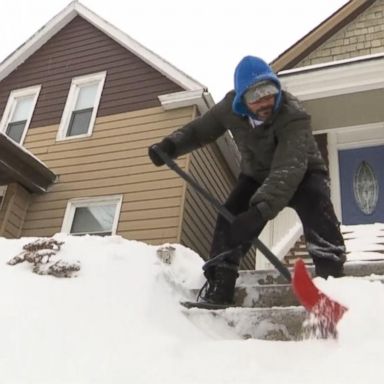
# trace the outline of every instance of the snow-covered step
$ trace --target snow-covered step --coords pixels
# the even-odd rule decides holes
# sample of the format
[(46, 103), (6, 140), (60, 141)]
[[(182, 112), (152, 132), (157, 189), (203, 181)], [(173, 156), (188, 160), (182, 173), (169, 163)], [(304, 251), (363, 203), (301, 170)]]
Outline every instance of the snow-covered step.
[[(277, 270), (262, 270), (260, 271), (250, 270), (240, 271), (238, 280), (237, 281), (237, 285), (254, 285), (256, 284), (261, 285), (282, 284), (286, 284), (286, 280), (281, 276)], [(346, 276), (368, 276), (373, 274), (376, 275), (384, 275), (384, 260), (373, 260), (369, 261), (366, 260), (362, 261), (347, 261), (344, 268)], [(314, 266), (311, 265), (306, 267), (310, 273), (314, 276)], [(291, 267), (290, 270), (292, 272)]]
[(295, 306), (299, 305), (298, 301), (293, 293), (292, 288), (290, 284), (277, 284), (273, 285), (265, 285), (243, 286), (236, 286), (235, 299), (237, 305), (247, 307), (258, 307), (262, 308), (280, 306)]
[[(261, 308), (277, 306), (293, 306), (300, 305), (294, 295), (290, 284), (277, 284), (275, 285), (267, 285), (241, 286), (237, 285), (235, 291), (235, 302), (237, 306), (250, 307), (261, 307)], [(188, 297), (196, 298), (199, 290), (194, 290)]]
[[(300, 305), (292, 290), (292, 286), (289, 284), (276, 284), (262, 285), (264, 284), (246, 285), (237, 283), (235, 291), (235, 303), (237, 306), (248, 307), (254, 307), (258, 308), (296, 306)], [(361, 276), (370, 280), (370, 279), (384, 283), (384, 276), (371, 276), (373, 275)], [(187, 296), (189, 300), (194, 300), (197, 296), (199, 290), (192, 290)]]
[[(235, 292), (235, 300), (237, 305), (247, 307), (259, 307), (261, 308), (283, 306), (296, 306), (300, 304), (293, 292), (291, 284), (272, 284), (270, 285), (237, 285)], [(361, 278), (384, 283), (384, 275), (374, 275), (371, 274), (358, 277)]]
[(221, 333), (228, 337), (232, 334), (233, 337), (239, 337), (245, 339), (252, 338), (266, 340), (277, 340), (282, 341), (297, 340), (301, 340), (304, 334), (303, 325), (307, 315), (303, 307), (256, 308), (230, 308), (222, 310), (188, 309), (183, 310), (185, 314), (194, 324), (208, 333), (212, 333), (212, 329), (215, 329), (216, 333)]

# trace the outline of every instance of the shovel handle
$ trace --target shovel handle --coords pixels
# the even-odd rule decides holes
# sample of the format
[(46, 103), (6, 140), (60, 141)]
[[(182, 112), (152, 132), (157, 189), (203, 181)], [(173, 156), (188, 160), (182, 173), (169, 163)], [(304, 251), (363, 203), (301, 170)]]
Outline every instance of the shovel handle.
[[(198, 184), (189, 174), (184, 171), (165, 153), (156, 145), (152, 147), (152, 148), (168, 167), (179, 175), (183, 179), (188, 183), (199, 193), (207, 199), (213, 206), (217, 208), (221, 215), (231, 223), (234, 221), (234, 217), (232, 213), (225, 208), (218, 200), (207, 191)], [(252, 242), (253, 242), (254, 246), (258, 249), (289, 283), (292, 281), (291, 273), (288, 269), (269, 249), (264, 243), (257, 238), (254, 238)]]

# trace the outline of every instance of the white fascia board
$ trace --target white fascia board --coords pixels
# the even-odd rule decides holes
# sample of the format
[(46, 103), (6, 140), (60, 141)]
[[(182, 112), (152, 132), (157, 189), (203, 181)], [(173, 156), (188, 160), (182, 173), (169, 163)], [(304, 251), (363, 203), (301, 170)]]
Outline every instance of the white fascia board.
[(384, 88), (384, 55), (379, 55), (369, 60), (358, 60), (330, 63), (327, 65), (310, 67), (303, 69), (298, 69), (290, 71), (285, 71), (278, 74), (284, 88), (302, 100), (310, 100), (339, 95)]
[(158, 96), (159, 99), (162, 106), (165, 110), (170, 110), (178, 108), (186, 107), (194, 105), (198, 107), (199, 111), (201, 114), (205, 113), (208, 109), (214, 105), (213, 99), (209, 93), (204, 91), (204, 89), (200, 89), (198, 90), (184, 91), (167, 94)]
[(175, 83), (187, 90), (195, 90), (205, 88), (205, 86), (190, 77), (153, 52), (146, 48), (135, 40), (94, 13), (77, 1), (73, 1), (21, 46), (0, 64), (0, 81), (10, 74), (14, 70), (73, 19), (79, 15), (115, 41), (133, 53)]
[(309, 71), (316, 69), (322, 69), (328, 67), (332, 67), (347, 64), (377, 59), (384, 58), (384, 52), (380, 53), (353, 57), (346, 59), (339, 60), (310, 65), (284, 70), (279, 71), (278, 74), (280, 76), (288, 75), (290, 74)]

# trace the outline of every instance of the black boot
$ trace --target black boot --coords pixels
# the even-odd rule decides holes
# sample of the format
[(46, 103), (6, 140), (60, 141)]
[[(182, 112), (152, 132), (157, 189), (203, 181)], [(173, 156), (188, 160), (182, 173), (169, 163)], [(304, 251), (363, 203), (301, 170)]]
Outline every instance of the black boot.
[(234, 303), (234, 297), (236, 280), (238, 276), (238, 267), (237, 265), (225, 262), (220, 262), (218, 265), (212, 266), (204, 272), (207, 278), (207, 282), (203, 288), (199, 295), (198, 301), (201, 301), (212, 304), (226, 305), (230, 305)]

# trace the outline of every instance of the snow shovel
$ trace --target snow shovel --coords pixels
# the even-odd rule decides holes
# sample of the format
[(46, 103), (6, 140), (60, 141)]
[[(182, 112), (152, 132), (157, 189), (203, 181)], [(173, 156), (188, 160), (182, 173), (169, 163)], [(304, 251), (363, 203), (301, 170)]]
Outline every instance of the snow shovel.
[[(288, 268), (266, 247), (260, 239), (254, 238), (253, 244), (268, 260), (288, 282), (292, 284), (292, 288), (294, 293), (301, 305), (312, 315), (313, 325), (319, 332), (321, 338), (337, 337), (336, 328), (338, 322), (346, 311), (348, 309), (332, 299), (317, 288), (313, 282), (308, 272), (302, 259), (298, 259), (295, 264), (292, 277)], [(220, 213), (224, 217), (231, 223), (235, 220), (232, 213), (225, 208), (222, 204), (207, 191), (198, 184), (189, 174), (184, 171), (166, 154), (162, 151), (158, 147), (154, 146), (154, 150), (169, 168), (175, 172), (213, 205)]]

